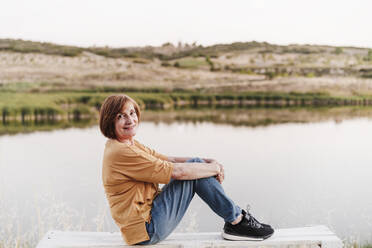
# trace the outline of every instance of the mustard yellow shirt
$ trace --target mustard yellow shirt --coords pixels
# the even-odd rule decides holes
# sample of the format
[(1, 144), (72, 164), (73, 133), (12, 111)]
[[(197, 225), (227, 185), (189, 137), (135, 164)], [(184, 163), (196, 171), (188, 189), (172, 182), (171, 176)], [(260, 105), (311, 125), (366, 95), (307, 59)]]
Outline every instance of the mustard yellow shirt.
[(150, 211), (151, 211), (153, 199), (160, 193), (159, 183), (167, 184), (170, 180), (173, 169), (173, 164), (167, 161), (168, 158), (164, 155), (158, 153), (135, 140), (133, 145), (125, 144), (113, 139), (109, 139), (106, 143), (103, 158), (102, 177), (104, 189), (110, 206), (111, 214), (114, 220), (119, 227), (123, 238), (129, 246), (149, 239), (146, 229), (145, 222), (150, 222), (151, 218)]

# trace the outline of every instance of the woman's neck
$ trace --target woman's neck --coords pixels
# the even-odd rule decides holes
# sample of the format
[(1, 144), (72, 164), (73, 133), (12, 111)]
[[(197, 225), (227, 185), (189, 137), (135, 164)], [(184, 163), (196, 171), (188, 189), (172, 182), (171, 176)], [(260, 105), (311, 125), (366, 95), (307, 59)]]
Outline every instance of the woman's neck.
[(133, 145), (134, 143), (134, 139), (133, 138), (121, 139), (118, 138), (117, 140), (122, 143), (129, 145)]

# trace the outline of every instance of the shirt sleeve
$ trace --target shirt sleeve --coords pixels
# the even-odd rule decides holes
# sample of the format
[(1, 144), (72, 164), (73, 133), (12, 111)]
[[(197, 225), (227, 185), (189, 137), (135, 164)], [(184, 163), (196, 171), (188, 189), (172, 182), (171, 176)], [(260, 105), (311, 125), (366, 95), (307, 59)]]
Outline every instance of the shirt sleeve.
[(155, 151), (155, 150), (148, 147), (144, 145), (137, 141), (136, 141), (138, 145), (139, 146), (144, 150), (153, 156), (154, 156), (163, 160), (168, 161), (168, 156), (162, 154)]
[(150, 153), (143, 150), (135, 146), (130, 146), (132, 147), (128, 147), (129, 151), (124, 153), (120, 153), (116, 159), (115, 164), (118, 168), (122, 174), (135, 180), (153, 183), (161, 183), (166, 184), (170, 181), (173, 169), (173, 164), (167, 161), (153, 155), (155, 153)]

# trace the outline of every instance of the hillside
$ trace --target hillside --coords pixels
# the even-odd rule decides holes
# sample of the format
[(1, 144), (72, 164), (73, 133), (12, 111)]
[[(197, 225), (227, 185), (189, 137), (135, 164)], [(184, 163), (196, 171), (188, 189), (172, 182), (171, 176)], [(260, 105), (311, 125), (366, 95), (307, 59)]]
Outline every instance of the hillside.
[(267, 43), (252, 42), (223, 44), (205, 47), (194, 44), (181, 44), (177, 46), (167, 43), (159, 47), (135, 47), (123, 48), (93, 47), (85, 48), (19, 40), (1, 39), (0, 44), (0, 91), (17, 92), (73, 91), (79, 90), (102, 91), (122, 91), (120, 90), (161, 92), (182, 91), (196, 91), (216, 93), (229, 91), (296, 92), (325, 92), (335, 96), (372, 95), (372, 50), (364, 48), (303, 45), (280, 46)]

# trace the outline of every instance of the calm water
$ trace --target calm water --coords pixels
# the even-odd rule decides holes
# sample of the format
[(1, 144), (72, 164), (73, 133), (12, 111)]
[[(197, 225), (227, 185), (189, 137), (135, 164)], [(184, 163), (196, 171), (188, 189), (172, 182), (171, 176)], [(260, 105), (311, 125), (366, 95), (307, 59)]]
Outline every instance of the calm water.
[[(244, 207), (249, 203), (253, 214), (259, 219), (267, 222), (278, 228), (322, 224), (329, 226), (338, 235), (349, 242), (354, 240), (360, 242), (372, 241), (372, 121), (365, 119), (356, 119), (336, 123), (332, 121), (312, 124), (282, 124), (265, 127), (237, 127), (207, 123), (187, 123), (157, 124), (150, 122), (142, 122), (136, 139), (164, 154), (180, 156), (194, 156), (214, 158), (225, 166), (226, 179), (223, 185), (226, 191), (236, 203)], [(47, 231), (52, 229), (71, 230), (118, 231), (111, 218), (101, 183), (101, 168), (102, 156), (105, 139), (99, 132), (98, 126), (85, 129), (70, 129), (0, 137), (0, 239), (14, 236), (34, 243)], [(223, 223), (197, 196), (177, 231), (220, 231)]]

